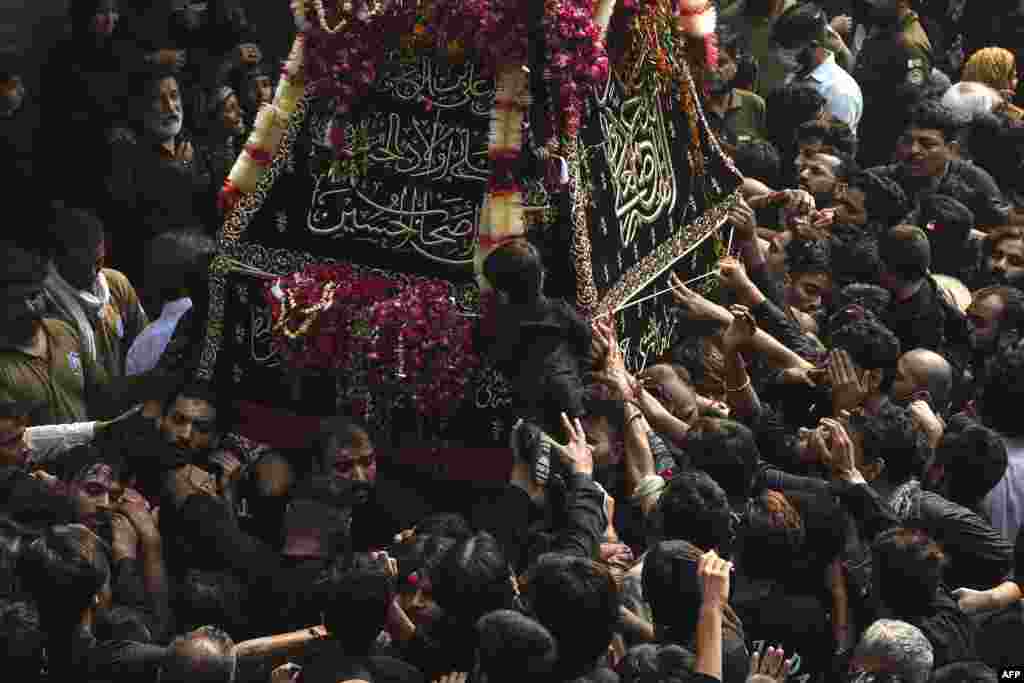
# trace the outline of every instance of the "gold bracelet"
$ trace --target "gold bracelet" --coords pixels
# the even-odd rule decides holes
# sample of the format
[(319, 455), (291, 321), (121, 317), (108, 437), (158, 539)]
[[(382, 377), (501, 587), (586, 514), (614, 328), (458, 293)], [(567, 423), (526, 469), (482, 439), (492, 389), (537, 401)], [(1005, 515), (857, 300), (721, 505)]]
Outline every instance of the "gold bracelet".
[(751, 386), (751, 379), (748, 374), (746, 381), (739, 387), (731, 389), (726, 386), (726, 393), (736, 393), (741, 392), (745, 390)]

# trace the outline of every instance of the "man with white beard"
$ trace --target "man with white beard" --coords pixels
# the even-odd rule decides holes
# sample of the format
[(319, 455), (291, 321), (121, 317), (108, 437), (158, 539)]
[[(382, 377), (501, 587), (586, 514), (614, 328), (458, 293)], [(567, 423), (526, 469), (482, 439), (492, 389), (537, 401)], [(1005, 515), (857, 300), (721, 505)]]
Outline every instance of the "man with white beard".
[(147, 240), (162, 232), (171, 231), (187, 226), (204, 225), (212, 232), (214, 192), (208, 165), (193, 147), (190, 133), (183, 128), (184, 117), (183, 94), (175, 76), (167, 70), (151, 70), (137, 77), (130, 94), (129, 114), (133, 120), (129, 128), (116, 128), (110, 132), (110, 155), (106, 181), (109, 204), (104, 223), (110, 228), (114, 264), (120, 267), (131, 281), (142, 281), (140, 266), (143, 262), (143, 246)]

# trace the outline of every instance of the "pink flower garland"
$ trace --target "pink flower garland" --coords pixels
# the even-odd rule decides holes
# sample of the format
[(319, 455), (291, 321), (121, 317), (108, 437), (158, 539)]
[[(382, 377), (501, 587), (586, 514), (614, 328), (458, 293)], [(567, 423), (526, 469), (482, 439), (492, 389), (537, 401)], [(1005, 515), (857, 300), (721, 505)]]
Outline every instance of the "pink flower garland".
[(594, 21), (592, 3), (586, 0), (548, 0), (543, 24), (547, 55), (547, 63), (544, 75), (554, 102), (549, 109), (552, 131), (570, 139), (576, 135), (581, 124), (582, 104), (588, 87), (604, 82), (608, 78), (609, 63), (600, 27)]
[[(412, 388), (415, 409), (423, 416), (436, 417), (450, 415), (461, 401), (472, 373), (480, 364), (473, 348), (471, 319), (459, 314), (444, 281), (418, 280), (408, 283), (379, 276), (358, 274), (350, 264), (334, 266), (315, 265), (271, 283), (266, 289), (266, 297), (272, 309), (274, 343), (290, 366), (299, 370), (326, 371), (350, 371), (356, 368), (367, 368), (369, 387), (395, 386)], [(282, 318), (313, 307), (325, 300), (327, 294), (331, 303), (309, 324), (308, 318), (287, 320), (291, 334), (281, 333)]]
[[(415, 3), (406, 7), (394, 2), (373, 16), (358, 2), (348, 13), (343, 11), (334, 19), (344, 28), (333, 32), (324, 28), (312, 8), (301, 7), (308, 19), (302, 24), (306, 32), (304, 69), (311, 95), (333, 99), (338, 114), (348, 114), (354, 104), (367, 94), (376, 78), (390, 44), (386, 37), (415, 35), (436, 47), (461, 45), (487, 75), (494, 75), (502, 65), (528, 62), (530, 13), (528, 0), (439, 0), (431, 5), (427, 18), (417, 17)], [(571, 137), (578, 133), (587, 88), (607, 78), (609, 64), (601, 31), (594, 22), (593, 10), (588, 0), (548, 0), (543, 24), (548, 52), (545, 76), (556, 103), (551, 107), (552, 131), (556, 136)], [(340, 158), (345, 140), (340, 135), (330, 141)]]
[(314, 95), (333, 99), (338, 113), (349, 114), (352, 105), (367, 94), (377, 77), (377, 69), (383, 63), (388, 44), (382, 37), (392, 35), (404, 35), (411, 32), (415, 23), (415, 14), (403, 11), (395, 4), (371, 16), (363, 3), (355, 3), (350, 13), (341, 12), (337, 20), (345, 24), (344, 30), (333, 33), (323, 29), (318, 21), (310, 21), (306, 48), (306, 78)]

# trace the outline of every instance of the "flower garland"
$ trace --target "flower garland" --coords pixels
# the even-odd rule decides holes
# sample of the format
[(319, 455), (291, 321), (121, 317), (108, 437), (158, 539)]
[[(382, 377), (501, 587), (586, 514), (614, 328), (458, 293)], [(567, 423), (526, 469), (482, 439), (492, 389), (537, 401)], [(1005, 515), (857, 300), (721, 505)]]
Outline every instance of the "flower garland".
[(296, 369), (334, 372), (366, 369), (368, 386), (410, 389), (417, 413), (429, 417), (447, 416), (457, 407), (479, 359), (473, 350), (470, 320), (459, 313), (444, 281), (418, 280), (408, 284), (381, 276), (358, 274), (350, 264), (330, 266), (315, 265), (273, 281), (266, 286), (266, 297), (271, 307), (273, 341), (291, 367)]
[(583, 102), (587, 89), (606, 80), (610, 71), (603, 36), (608, 24), (601, 25), (594, 17), (590, 0), (547, 0), (543, 23), (545, 42), (547, 48), (545, 76), (552, 98), (557, 105), (549, 107), (551, 130), (558, 132), (564, 137), (576, 137), (581, 124)]
[(496, 76), (496, 92), (488, 146), (491, 174), (480, 215), (478, 236), (474, 258), (474, 267), (478, 285), (482, 292), (489, 292), (491, 288), (483, 273), (483, 264), (489, 254), (500, 245), (512, 239), (525, 236), (525, 219), (523, 209), (523, 189), (516, 174), (516, 167), (522, 148), (522, 128), (524, 113), (528, 105), (527, 72), (522, 64), (503, 67)]
[[(403, 54), (432, 47), (456, 62), (471, 57), (483, 73), (497, 77), (502, 72), (527, 63), (529, 55), (531, 0), (437, 0), (429, 4), (378, 2), (371, 7), (361, 0), (346, 2), (338, 8), (337, 26), (328, 25), (322, 0), (313, 0), (312, 13), (303, 0), (293, 0), (292, 6), (306, 35), (306, 78), (312, 95), (332, 99), (338, 115), (348, 115), (354, 103), (368, 93), (390, 48), (401, 47)], [(574, 137), (578, 131), (587, 87), (607, 77), (608, 61), (602, 37), (604, 29), (597, 21), (589, 0), (548, 0), (543, 25), (549, 64), (563, 65), (546, 70), (546, 79), (560, 106), (552, 108), (553, 129), (558, 137)], [(340, 159), (346, 140), (338, 134), (329, 142)], [(398, 36), (398, 45), (392, 45), (387, 36)], [(603, 6), (613, 7), (614, 1), (604, 0)]]
[[(298, 103), (305, 91), (305, 85), (303, 67), (305, 35), (301, 31), (296, 36), (289, 56), (282, 69), (282, 75), (271, 104), (262, 106), (257, 114), (253, 129), (242, 152), (236, 160), (219, 194), (218, 201), (221, 210), (225, 215), (232, 210), (242, 195), (255, 191), (270, 165), (287, 129), (289, 120), (294, 113)], [(304, 0), (295, 0), (300, 4)]]

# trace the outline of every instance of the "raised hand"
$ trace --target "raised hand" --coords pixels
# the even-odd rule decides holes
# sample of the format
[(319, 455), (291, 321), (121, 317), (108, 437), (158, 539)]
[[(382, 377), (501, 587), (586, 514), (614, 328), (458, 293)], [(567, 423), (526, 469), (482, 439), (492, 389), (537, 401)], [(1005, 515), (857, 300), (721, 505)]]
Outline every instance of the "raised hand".
[(712, 550), (702, 555), (698, 562), (698, 576), (701, 582), (703, 603), (705, 605), (721, 608), (727, 604), (730, 590), (730, 575), (734, 564), (718, 556), (716, 552)]
[(672, 295), (677, 304), (683, 309), (683, 313), (689, 320), (715, 320), (724, 321), (723, 318), (727, 318), (729, 314), (726, 310), (685, 286), (675, 273), (671, 273), (669, 283), (672, 288)]
[(751, 656), (750, 668), (747, 683), (761, 683), (766, 678), (776, 683), (783, 683), (788, 676), (793, 663), (792, 659), (786, 661), (784, 650), (780, 647), (769, 647), (762, 658), (760, 649)]
[(863, 477), (857, 467), (854, 445), (845, 427), (837, 420), (826, 418), (822, 420), (822, 435), (828, 447), (829, 458), (828, 462), (835, 476), (841, 480), (853, 483), (863, 483)]
[(741, 261), (733, 257), (729, 256), (720, 260), (718, 267), (719, 279), (722, 284), (732, 291), (738, 292), (751, 286), (751, 282)]
[(989, 601), (987, 592), (964, 587), (952, 591), (952, 596), (958, 601), (958, 605), (961, 611), (968, 615), (978, 614), (987, 611), (989, 607)]
[(830, 28), (837, 33), (844, 36), (849, 34), (853, 26), (853, 21), (851, 17), (847, 15), (841, 15), (833, 18), (830, 23)]
[(786, 369), (781, 373), (780, 380), (782, 384), (797, 385), (802, 385), (812, 387), (818, 387), (828, 382), (828, 368), (810, 368), (796, 367)]
[(860, 406), (868, 395), (868, 389), (857, 373), (852, 359), (847, 351), (840, 349), (834, 349), (830, 352), (828, 369), (829, 378), (832, 388), (833, 406), (836, 414), (843, 410), (851, 410)]
[(738, 202), (728, 213), (728, 218), (735, 230), (735, 236), (736, 240), (749, 241), (756, 238), (756, 231), (757, 227), (756, 216), (754, 210), (747, 201), (740, 197)]
[(115, 508), (116, 512), (125, 516), (135, 529), (141, 542), (159, 542), (160, 536), (156, 522), (144, 499), (128, 495), (122, 497)]
[(568, 467), (573, 473), (589, 475), (593, 475), (593, 456), (591, 447), (587, 444), (586, 435), (579, 417), (571, 421), (565, 413), (561, 413), (561, 419), (563, 427), (568, 437), (568, 444), (563, 445), (556, 442), (553, 445), (559, 454), (564, 465)]
[(111, 547), (113, 557), (115, 562), (121, 559), (136, 559), (139, 538), (135, 528), (128, 518), (121, 514), (114, 513), (111, 517), (112, 542)]
[(729, 310), (733, 317), (732, 322), (725, 332), (723, 344), (726, 349), (737, 350), (745, 348), (753, 338), (757, 331), (758, 327), (756, 320), (747, 307), (740, 305), (733, 305)]
[(941, 440), (944, 433), (945, 427), (944, 421), (934, 412), (929, 404), (923, 400), (913, 400), (908, 407), (908, 411), (915, 422), (925, 433), (932, 448), (936, 448)]

